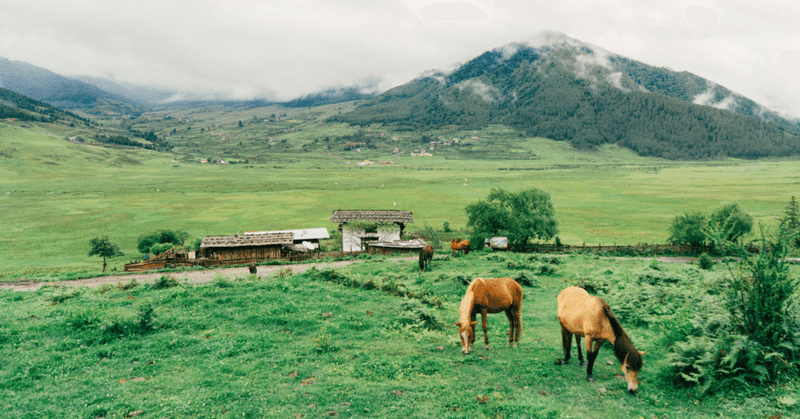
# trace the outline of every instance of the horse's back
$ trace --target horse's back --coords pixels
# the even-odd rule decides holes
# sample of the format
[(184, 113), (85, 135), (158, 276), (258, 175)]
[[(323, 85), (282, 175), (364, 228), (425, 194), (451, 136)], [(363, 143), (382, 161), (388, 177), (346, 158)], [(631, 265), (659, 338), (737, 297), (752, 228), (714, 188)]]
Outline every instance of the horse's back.
[(522, 288), (517, 282), (510, 278), (493, 278), (489, 279), (477, 278), (470, 285), (469, 289), (473, 292), (475, 304), (481, 307), (485, 307), (489, 312), (497, 312), (505, 310), (511, 305), (520, 306), (522, 298)]
[(590, 295), (582, 288), (572, 286), (561, 291), (558, 296), (558, 318), (560, 323), (571, 332), (577, 335), (583, 336), (587, 334), (596, 335), (602, 334), (608, 321), (605, 317), (603, 309), (605, 302), (601, 299)]

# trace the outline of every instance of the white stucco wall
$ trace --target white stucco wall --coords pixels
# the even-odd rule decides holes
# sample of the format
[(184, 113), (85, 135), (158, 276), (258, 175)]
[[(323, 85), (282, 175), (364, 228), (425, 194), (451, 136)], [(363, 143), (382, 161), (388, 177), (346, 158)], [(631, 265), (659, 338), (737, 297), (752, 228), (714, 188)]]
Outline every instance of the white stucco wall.
[(373, 233), (367, 233), (362, 229), (358, 229), (350, 228), (346, 225), (343, 226), (343, 251), (347, 252), (351, 252), (367, 250), (366, 248), (362, 248), (362, 237), (375, 238), (377, 239), (374, 241), (387, 242), (391, 242), (400, 240), (400, 226), (395, 224), (391, 226), (382, 226), (378, 227), (377, 231)]

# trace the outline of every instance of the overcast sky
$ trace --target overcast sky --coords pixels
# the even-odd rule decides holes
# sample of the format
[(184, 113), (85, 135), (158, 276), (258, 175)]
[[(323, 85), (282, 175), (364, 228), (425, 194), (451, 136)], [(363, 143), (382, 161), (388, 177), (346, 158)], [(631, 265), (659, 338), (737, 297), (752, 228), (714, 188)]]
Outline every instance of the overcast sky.
[(800, 0), (700, 0), (696, 1), (648, 0), (289, 0), (0, 0), (0, 56), (37, 65), (66, 76), (91, 75), (201, 94), (212, 94), (241, 99), (257, 97), (285, 100), (331, 87), (365, 83), (379, 86), (381, 90), (408, 82), (427, 70), (449, 68), (496, 47), (533, 38), (542, 31), (554, 31), (649, 64), (698, 74), (775, 110), (800, 119)]

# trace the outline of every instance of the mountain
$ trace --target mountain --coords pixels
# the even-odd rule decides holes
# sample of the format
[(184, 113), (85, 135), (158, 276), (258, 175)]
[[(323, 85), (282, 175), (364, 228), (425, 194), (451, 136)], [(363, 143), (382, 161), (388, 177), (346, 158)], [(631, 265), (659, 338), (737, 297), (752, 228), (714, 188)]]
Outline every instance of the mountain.
[(136, 115), (141, 114), (143, 110), (141, 106), (120, 95), (110, 93), (90, 84), (77, 80), (65, 77), (48, 70), (24, 62), (9, 60), (0, 56), (0, 87), (52, 105), (62, 109), (77, 110), (96, 115)]
[(408, 83), (389, 90), (362, 104), (350, 113), (337, 116), (333, 120), (359, 125), (386, 123), (410, 130), (425, 130), (453, 124), (472, 129), (494, 124), (506, 124), (531, 135), (566, 141), (579, 148), (591, 148), (610, 143), (630, 148), (641, 155), (677, 159), (698, 159), (728, 156), (749, 158), (800, 155), (800, 126), (740, 95), (694, 74), (651, 66), (556, 33), (545, 33), (529, 43), (514, 43), (486, 52), (451, 71), (431, 71)]

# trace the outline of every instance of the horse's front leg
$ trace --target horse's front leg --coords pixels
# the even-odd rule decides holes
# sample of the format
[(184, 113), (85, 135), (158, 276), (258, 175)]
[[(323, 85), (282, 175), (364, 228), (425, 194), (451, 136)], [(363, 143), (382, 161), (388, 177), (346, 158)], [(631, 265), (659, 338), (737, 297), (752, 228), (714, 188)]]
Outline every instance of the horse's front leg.
[(587, 335), (586, 338), (587, 360), (588, 360), (587, 367), (587, 381), (594, 382), (595, 380), (592, 373), (593, 367), (601, 346), (606, 341), (602, 339), (593, 340), (591, 336)]
[(487, 321), (488, 314), (486, 309), (482, 309), (481, 313), (482, 319), (482, 326), (484, 334), (485, 339), (485, 343), (484, 350), (488, 350), (489, 348), (488, 332)]
[(471, 325), (472, 333), (470, 339), (470, 345), (472, 345), (476, 339), (475, 325), (476, 323), (476, 313), (472, 312), (470, 316)]

